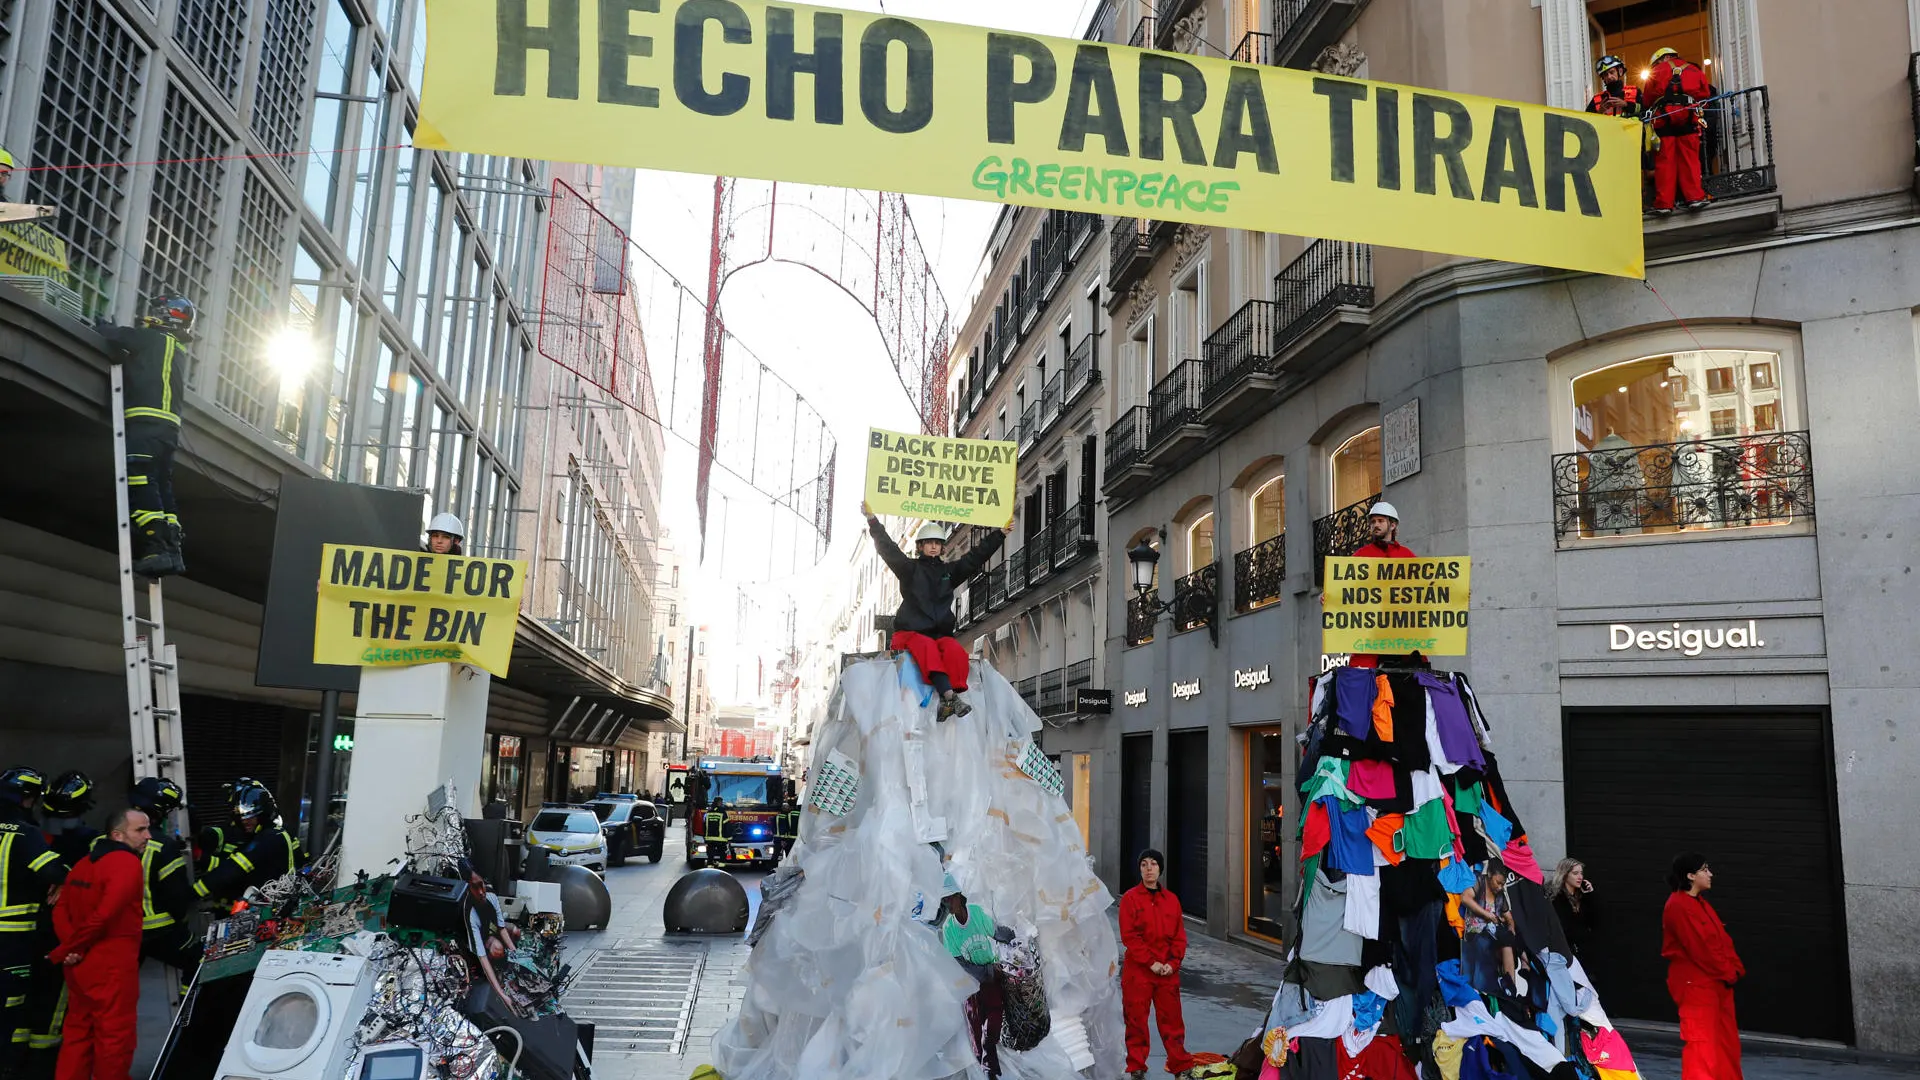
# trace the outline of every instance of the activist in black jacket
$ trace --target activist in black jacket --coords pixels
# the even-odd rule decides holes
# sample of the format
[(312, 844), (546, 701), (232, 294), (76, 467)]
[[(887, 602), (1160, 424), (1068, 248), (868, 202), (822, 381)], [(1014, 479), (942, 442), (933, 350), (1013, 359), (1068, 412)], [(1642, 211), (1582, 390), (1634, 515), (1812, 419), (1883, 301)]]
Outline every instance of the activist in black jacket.
[(956, 627), (953, 600), (955, 586), (974, 576), (1005, 541), (1001, 530), (983, 530), (986, 534), (967, 554), (952, 560), (926, 555), (908, 556), (891, 537), (880, 519), (869, 517), (869, 530), (879, 554), (900, 581), (902, 599), (894, 618), (893, 631), (923, 634), (929, 637), (952, 637)]

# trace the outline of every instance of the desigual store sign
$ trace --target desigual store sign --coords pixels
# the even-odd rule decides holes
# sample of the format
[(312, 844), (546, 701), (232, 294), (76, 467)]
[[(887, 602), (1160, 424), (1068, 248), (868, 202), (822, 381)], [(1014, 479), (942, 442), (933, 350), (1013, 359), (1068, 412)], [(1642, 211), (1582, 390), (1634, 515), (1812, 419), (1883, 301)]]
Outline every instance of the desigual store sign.
[(1244, 690), (1256, 690), (1271, 683), (1271, 672), (1270, 665), (1262, 665), (1257, 668), (1233, 669), (1233, 684), (1235, 689)]
[(1760, 649), (1767, 646), (1754, 619), (1742, 623), (1730, 624), (1686, 624), (1675, 622), (1657, 629), (1627, 624), (1609, 624), (1609, 652), (1618, 653), (1631, 651), (1673, 653), (1691, 657), (1712, 651)]

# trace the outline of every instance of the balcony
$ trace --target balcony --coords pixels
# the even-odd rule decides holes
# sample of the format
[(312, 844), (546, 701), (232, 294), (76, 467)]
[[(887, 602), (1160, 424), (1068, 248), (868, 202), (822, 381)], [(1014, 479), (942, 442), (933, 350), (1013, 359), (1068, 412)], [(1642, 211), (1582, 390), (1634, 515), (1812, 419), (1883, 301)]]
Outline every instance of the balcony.
[(1136, 48), (1153, 48), (1156, 37), (1155, 17), (1150, 15), (1141, 18), (1133, 30), (1128, 42), (1129, 47)]
[(1286, 570), (1285, 537), (1282, 533), (1235, 554), (1234, 610), (1243, 614), (1280, 601), (1284, 591)]
[(1269, 301), (1251, 300), (1223, 323), (1203, 344), (1208, 376), (1202, 395), (1203, 418), (1210, 424), (1227, 422), (1260, 410), (1279, 383), (1272, 364), (1277, 305)]
[(1024, 594), (1028, 586), (1028, 576), (1027, 572), (1029, 553), (1028, 548), (1024, 547), (1007, 555), (1005, 566), (1006, 588), (1006, 597), (1010, 601)]
[(1914, 156), (1913, 185), (1916, 192), (1920, 194), (1920, 51), (1910, 55), (1908, 78), (1915, 152)]
[(1357, 19), (1367, 0), (1277, 0), (1274, 10), (1274, 63), (1284, 67), (1307, 68), (1327, 46), (1334, 44)]
[(1099, 371), (1095, 362), (1095, 334), (1087, 333), (1068, 356), (1064, 366), (1064, 396), (1062, 406), (1063, 411), (1069, 408), (1092, 386), (1098, 381)]
[(1131, 282), (1149, 269), (1153, 238), (1152, 223), (1146, 219), (1122, 217), (1115, 220), (1110, 233), (1110, 268), (1107, 287), (1112, 295), (1123, 296)]
[(968, 624), (976, 623), (989, 612), (987, 574), (983, 571), (970, 580), (966, 586), (968, 617)]
[(1074, 662), (1065, 669), (1065, 677), (1063, 690), (1065, 711), (1070, 712), (1076, 711), (1077, 690), (1092, 688), (1094, 679), (1094, 665), (1091, 659)]
[(1037, 694), (1039, 705), (1036, 711), (1043, 716), (1057, 716), (1071, 710), (1071, 702), (1065, 697), (1066, 673), (1064, 668), (1056, 668), (1039, 676)]
[(1134, 406), (1121, 414), (1119, 420), (1106, 431), (1105, 478), (1103, 489), (1109, 497), (1121, 497), (1137, 491), (1153, 474), (1146, 461), (1148, 410), (1146, 406)]
[(1314, 568), (1314, 584), (1323, 587), (1326, 557), (1346, 557), (1369, 539), (1368, 519), (1370, 507), (1381, 499), (1381, 493), (1376, 493), (1313, 522)]
[(1078, 260), (1100, 228), (1102, 220), (1099, 214), (1079, 212), (1071, 212), (1067, 246), (1067, 259), (1069, 266)]
[(1649, 217), (1646, 223), (1649, 248), (1666, 248), (1702, 239), (1754, 232), (1777, 226), (1782, 204), (1774, 194), (1778, 187), (1773, 150), (1768, 87), (1762, 86), (1725, 95), (1702, 108), (1708, 127), (1701, 146), (1703, 187), (1714, 203), (1700, 211), (1683, 211), (1668, 217)]
[(1008, 600), (1007, 587), (1007, 564), (1002, 562), (988, 569), (986, 573), (987, 611), (995, 611), (1005, 606)]
[(1042, 429), (1040, 404), (1038, 401), (1027, 404), (1021, 416), (1017, 443), (1022, 451), (1028, 450), (1037, 442)]
[(1052, 529), (1050, 524), (1040, 528), (1033, 533), (1023, 551), (1028, 554), (1026, 570), (1028, 588), (1036, 587), (1053, 573), (1052, 542)]
[(1063, 406), (1064, 376), (1063, 371), (1057, 370), (1046, 380), (1043, 388), (1040, 405), (1040, 427), (1042, 431), (1050, 428), (1060, 418)]
[(1157, 614), (1150, 606), (1151, 594), (1147, 597), (1135, 596), (1129, 599), (1127, 605), (1127, 618), (1126, 641), (1129, 646), (1139, 646), (1153, 641)]
[(1273, 352), (1276, 371), (1305, 371), (1363, 333), (1370, 323), (1374, 294), (1370, 245), (1318, 239), (1274, 279), (1275, 333)]
[(1206, 438), (1207, 430), (1200, 417), (1206, 366), (1205, 362), (1191, 359), (1177, 364), (1151, 390), (1149, 400), (1148, 456), (1153, 464), (1159, 465), (1176, 460), (1186, 451), (1198, 446)]
[(1040, 706), (1038, 691), (1039, 687), (1039, 677), (1033, 676), (1018, 681), (1013, 684), (1015, 691), (1032, 710), (1039, 714)]
[(1093, 533), (1093, 507), (1089, 504), (1079, 504), (1057, 517), (1048, 527), (1052, 534), (1050, 541), (1052, 563), (1055, 570), (1063, 570), (1085, 557), (1098, 552), (1098, 542)]
[(1786, 525), (1813, 521), (1815, 508), (1809, 434), (1803, 431), (1707, 439), (1555, 455), (1552, 466), (1557, 544), (1600, 537), (1673, 534), (1712, 530)]
[(1023, 338), (1030, 332), (1038, 316), (1040, 305), (1040, 290), (1036, 287), (1030, 277), (1017, 276), (1014, 280), (1014, 289), (1017, 295), (1015, 306), (1015, 319), (1019, 335)]
[(1249, 64), (1266, 65), (1272, 62), (1271, 34), (1259, 32), (1250, 32), (1244, 35), (1229, 57), (1235, 62)]
[(1172, 608), (1175, 629), (1182, 632), (1213, 625), (1217, 609), (1219, 565), (1216, 561), (1176, 580)]

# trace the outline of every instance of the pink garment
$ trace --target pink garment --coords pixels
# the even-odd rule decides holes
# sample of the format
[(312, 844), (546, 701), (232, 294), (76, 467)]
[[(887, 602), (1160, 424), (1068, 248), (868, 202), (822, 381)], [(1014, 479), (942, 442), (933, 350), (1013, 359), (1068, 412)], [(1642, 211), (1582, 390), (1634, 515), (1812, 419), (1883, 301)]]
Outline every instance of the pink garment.
[(1511, 871), (1536, 884), (1544, 884), (1544, 875), (1531, 849), (1522, 841), (1516, 838), (1509, 841), (1501, 853), (1500, 857), (1505, 866)]
[(1588, 1061), (1597, 1068), (1610, 1070), (1637, 1071), (1634, 1061), (1622, 1036), (1614, 1029), (1607, 1028), (1582, 1034), (1582, 1041)]
[(1460, 839), (1461, 831), (1455, 809), (1453, 796), (1443, 783), (1442, 794), (1450, 830), (1453, 836), (1454, 859), (1465, 864), (1464, 848)]
[(1362, 798), (1392, 799), (1395, 793), (1395, 783), (1393, 769), (1389, 762), (1370, 760), (1356, 760), (1351, 763), (1346, 785), (1349, 792)]

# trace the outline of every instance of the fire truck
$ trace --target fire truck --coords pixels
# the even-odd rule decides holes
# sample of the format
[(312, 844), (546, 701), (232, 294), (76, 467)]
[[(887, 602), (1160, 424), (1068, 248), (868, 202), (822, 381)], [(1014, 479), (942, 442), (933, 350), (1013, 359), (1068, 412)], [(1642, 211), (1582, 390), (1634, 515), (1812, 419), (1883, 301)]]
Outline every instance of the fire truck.
[[(699, 759), (688, 775), (687, 798), (686, 858), (690, 866), (697, 868), (709, 865), (774, 867), (779, 859), (776, 817), (791, 792), (779, 764), (766, 757), (747, 759), (712, 757)], [(715, 799), (725, 803), (727, 844), (724, 852), (708, 853), (705, 835), (705, 812)]]

